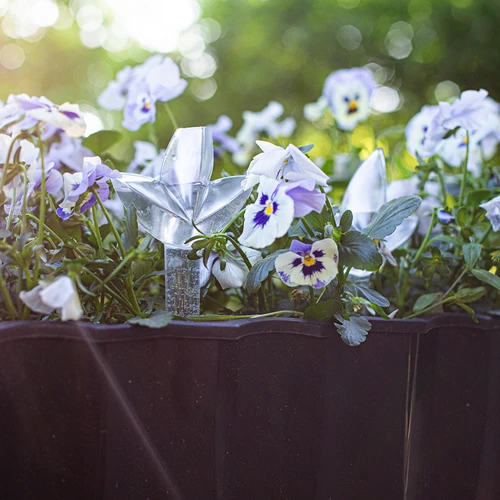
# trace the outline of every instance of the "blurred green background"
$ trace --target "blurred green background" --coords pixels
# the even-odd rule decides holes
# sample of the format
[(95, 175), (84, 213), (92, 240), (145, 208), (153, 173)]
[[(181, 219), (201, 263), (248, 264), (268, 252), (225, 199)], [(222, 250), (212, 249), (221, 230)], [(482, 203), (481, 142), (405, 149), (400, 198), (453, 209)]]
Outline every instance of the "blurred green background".
[[(45, 95), (56, 103), (78, 102), (86, 113), (91, 132), (101, 128), (120, 128), (121, 113), (111, 113), (98, 109), (96, 98), (121, 67), (140, 63), (155, 52), (169, 53), (180, 66), (189, 83), (188, 91), (170, 104), (181, 126), (213, 124), (221, 113), (233, 118), (235, 134), (242, 122), (241, 115), (244, 110), (260, 110), (272, 99), (285, 104), (285, 116), (293, 115), (299, 124), (303, 121), (303, 106), (319, 98), (325, 77), (334, 70), (346, 67), (369, 65), (382, 89), (374, 103), (381, 114), (374, 118), (377, 128), (404, 123), (424, 104), (446, 99), (466, 89), (486, 88), (494, 98), (500, 99), (499, 72), (500, 48), (500, 0), (142, 0), (71, 0), (0, 0), (0, 98), (5, 100), (10, 93)], [(146, 126), (138, 132), (128, 134), (119, 147), (121, 155), (129, 154), (132, 141), (149, 135)], [(159, 139), (166, 144), (173, 129), (166, 115), (159, 115)], [(315, 134), (310, 125), (299, 125), (299, 135)]]

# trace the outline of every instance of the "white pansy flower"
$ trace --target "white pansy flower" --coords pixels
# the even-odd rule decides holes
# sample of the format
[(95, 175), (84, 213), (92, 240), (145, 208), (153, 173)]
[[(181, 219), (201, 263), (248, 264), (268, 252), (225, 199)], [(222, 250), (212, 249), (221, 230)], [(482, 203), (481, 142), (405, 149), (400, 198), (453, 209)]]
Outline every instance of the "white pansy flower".
[(50, 283), (43, 282), (28, 292), (24, 291), (20, 292), (20, 297), (24, 304), (34, 311), (44, 314), (50, 314), (57, 309), (62, 321), (75, 320), (79, 320), (83, 315), (83, 311), (73, 280), (66, 276), (62, 276)]

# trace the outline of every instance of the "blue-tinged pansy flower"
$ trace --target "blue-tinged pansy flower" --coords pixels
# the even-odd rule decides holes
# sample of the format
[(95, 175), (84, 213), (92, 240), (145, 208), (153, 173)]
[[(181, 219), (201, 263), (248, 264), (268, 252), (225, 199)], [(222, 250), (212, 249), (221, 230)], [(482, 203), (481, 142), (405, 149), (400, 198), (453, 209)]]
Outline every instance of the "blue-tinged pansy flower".
[(486, 216), (491, 224), (494, 232), (500, 231), (500, 196), (498, 196), (487, 202), (479, 206), (486, 210)]
[(434, 155), (434, 150), (428, 151), (424, 144), (425, 140), (426, 134), (433, 119), (439, 112), (439, 106), (422, 106), (420, 111), (414, 116), (410, 120), (407, 125), (405, 130), (406, 140), (406, 146), (409, 153), (415, 157), (418, 155), (423, 158)]
[(127, 67), (117, 75), (117, 80), (110, 83), (108, 87), (99, 98), (99, 103), (106, 109), (121, 109), (125, 106), (124, 118), (122, 125), (129, 130), (136, 131), (146, 122), (154, 122), (156, 118), (156, 101), (167, 102), (177, 97), (183, 93), (187, 85), (186, 81), (180, 77), (180, 70), (171, 58), (156, 55), (151, 57), (144, 63), (134, 68)]
[(135, 154), (134, 157), (128, 168), (128, 172), (134, 172), (136, 173), (140, 171), (141, 175), (152, 177), (156, 177), (159, 176), (164, 157), (165, 149), (158, 151), (155, 145), (146, 141), (134, 141)]
[(307, 104), (304, 107), (303, 113), (305, 118), (310, 121), (314, 122), (320, 119), (328, 107), (328, 101), (322, 95), (316, 102)]
[(258, 192), (258, 197), (256, 203), (248, 205), (245, 210), (244, 223), (244, 230), (238, 241), (245, 245), (256, 248), (263, 248), (273, 243), (275, 239), (284, 235), (289, 229), (294, 218), (294, 203), (292, 198), (283, 190), (279, 189), (280, 184), (277, 180), (265, 177), (261, 177)]
[(59, 169), (63, 165), (75, 171), (81, 171), (83, 167), (83, 161), (85, 157), (90, 157), (94, 154), (92, 151), (82, 145), (82, 139), (78, 138), (70, 138), (65, 134), (61, 134), (59, 141), (52, 142), (48, 153), (45, 158), (46, 162), (54, 162), (55, 168)]
[(276, 121), (280, 118), (284, 111), (283, 105), (275, 101), (271, 101), (262, 111), (258, 112), (245, 111), (243, 114), (243, 125), (236, 135), (236, 140), (244, 147), (233, 155), (233, 161), (238, 165), (243, 166), (247, 164), (251, 157), (255, 142), (259, 138), (260, 134), (266, 135), (272, 138), (284, 137), (288, 137), (292, 135), (296, 126), (295, 120), (291, 117), (286, 118), (280, 122)]
[(47, 129), (44, 138), (47, 138), (47, 130), (52, 135), (59, 130), (63, 131), (70, 137), (82, 137), (86, 129), (86, 125), (81, 111), (78, 105), (67, 102), (61, 105), (57, 105), (45, 97), (31, 97), (25, 94), (10, 95), (8, 99), (8, 104), (13, 104), (24, 112), (24, 118), (21, 122), (16, 124), (15, 128), (19, 130), (25, 130), (34, 126), (40, 122), (44, 124)]
[(425, 135), (423, 144), (428, 152), (435, 152), (439, 144), (448, 132), (458, 127), (466, 131), (471, 132), (480, 128), (484, 122), (488, 113), (486, 100), (488, 93), (486, 90), (482, 89), (478, 91), (470, 90), (462, 92), (459, 98), (451, 104), (447, 102), (439, 102), (439, 111), (433, 118)]
[(336, 276), (338, 272), (338, 262), (339, 256), (337, 244), (332, 239), (328, 238), (315, 242), (311, 245), (295, 240), (291, 244), (289, 252), (279, 255), (276, 260), (275, 267), (280, 277), (285, 284), (292, 287), (299, 286), (311, 286), (314, 288), (322, 288), (332, 281)]
[(318, 167), (297, 147), (290, 143), (285, 149), (265, 141), (256, 141), (263, 152), (255, 156), (248, 169), (248, 174), (269, 177), (273, 179), (295, 181), (310, 179), (314, 180), (316, 184), (323, 186), (327, 186), (328, 176)]
[[(64, 198), (57, 211), (58, 216), (65, 220), (72, 216), (75, 210), (77, 203), (80, 202), (80, 213), (83, 213), (96, 203), (97, 197), (89, 190), (95, 186), (98, 194), (102, 201), (106, 201), (109, 196), (109, 191), (108, 180), (112, 178), (119, 178), (121, 175), (119, 171), (110, 169), (107, 165), (102, 164), (100, 157), (84, 158), (83, 168), (81, 172), (72, 173), (65, 173), (63, 177), (64, 183)], [(83, 195), (83, 199), (79, 199)]]
[(294, 218), (305, 216), (313, 211), (320, 212), (325, 204), (325, 195), (316, 190), (315, 180), (311, 179), (293, 182), (280, 182), (272, 178), (261, 176), (259, 185), (257, 201), (253, 204), (247, 206), (245, 212), (244, 230), (239, 240), (242, 244), (257, 248), (262, 248), (273, 243), (275, 239), (284, 235), (289, 229)]
[(352, 68), (350, 69), (344, 69), (333, 72), (327, 78), (324, 85), (323, 93), (334, 116), (338, 127), (343, 130), (352, 130), (361, 122), (367, 119), (370, 114), (370, 101), (376, 85), (372, 72), (365, 68)]
[[(222, 270), (220, 256), (216, 253), (212, 253), (209, 258), (206, 266), (201, 265), (200, 270), (200, 286), (205, 286), (208, 282), (212, 274), (223, 289), (234, 288), (239, 288), (243, 286), (249, 273), (249, 269), (241, 257), (232, 244), (227, 245), (227, 251), (224, 256), (226, 264)], [(252, 265), (263, 259), (262, 258), (261, 252), (248, 247), (242, 246), (241, 248), (248, 258)]]
[(123, 109), (126, 104), (128, 89), (135, 76), (133, 67), (127, 66), (116, 73), (116, 80), (111, 81), (106, 88), (100, 95), (98, 98), (98, 104), (104, 109), (110, 111)]
[(455, 220), (454, 216), (450, 213), (440, 208), (437, 212), (438, 221), (445, 225), (447, 225), (455, 221)]
[(220, 115), (216, 123), (207, 127), (211, 130), (214, 143), (218, 143), (218, 146), (214, 147), (214, 152), (215, 156), (220, 155), (223, 150), (233, 154), (237, 153), (241, 150), (241, 146), (237, 140), (227, 134), (232, 127), (233, 124), (231, 119), (225, 115)]

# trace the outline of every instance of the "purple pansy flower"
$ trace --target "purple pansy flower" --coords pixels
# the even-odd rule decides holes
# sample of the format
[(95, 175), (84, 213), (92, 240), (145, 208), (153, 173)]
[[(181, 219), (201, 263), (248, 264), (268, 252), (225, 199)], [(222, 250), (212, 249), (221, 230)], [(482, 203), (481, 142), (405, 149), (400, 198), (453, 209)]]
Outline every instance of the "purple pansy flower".
[(271, 244), (275, 239), (284, 235), (290, 227), (294, 217), (302, 217), (313, 211), (321, 212), (325, 202), (325, 195), (316, 191), (314, 179), (286, 183), (281, 183), (277, 180), (262, 176), (260, 180), (257, 202), (247, 206), (245, 212), (245, 220), (243, 233), (240, 237), (240, 242), (245, 245), (257, 248), (262, 248)]
[(350, 69), (344, 69), (333, 72), (327, 78), (324, 85), (323, 96), (327, 101), (330, 108), (336, 120), (337, 126), (343, 130), (352, 130), (361, 122), (367, 119), (370, 114), (370, 101), (376, 85), (372, 72), (365, 68), (352, 68)]
[(94, 153), (82, 145), (82, 140), (79, 138), (69, 138), (66, 134), (62, 134), (59, 141), (52, 142), (50, 149), (46, 157), (47, 162), (53, 161), (57, 170), (63, 165), (75, 171), (81, 171), (83, 167), (83, 161), (85, 157), (91, 157)]
[(491, 224), (494, 232), (500, 231), (500, 195), (491, 200), (480, 205), (484, 209), (486, 210), (486, 216)]
[[(126, 99), (123, 126), (129, 130), (136, 131), (145, 123), (150, 122), (154, 123), (156, 119), (156, 101), (167, 102), (177, 97), (183, 93), (187, 85), (186, 81), (180, 77), (180, 70), (171, 58), (154, 56), (142, 65), (134, 69), (131, 75), (127, 73), (121, 83), (113, 92), (122, 95), (126, 92)], [(119, 99), (115, 99), (113, 106), (117, 106)]]
[(109, 111), (116, 110), (121, 110), (125, 106), (127, 98), (128, 89), (134, 78), (134, 71), (132, 67), (127, 66), (117, 72), (116, 80), (111, 81), (108, 85), (106, 89), (102, 92), (98, 98), (98, 104), (104, 109)]
[(219, 147), (215, 147), (214, 150), (215, 156), (219, 156), (222, 152), (224, 150), (234, 154), (241, 150), (241, 146), (236, 139), (227, 135), (233, 124), (231, 119), (225, 115), (221, 115), (215, 124), (207, 126), (212, 131), (212, 135), (214, 143), (218, 143)]
[(25, 94), (11, 95), (8, 99), (8, 104), (14, 104), (20, 108), (25, 114), (25, 118), (15, 126), (20, 130), (25, 130), (34, 126), (39, 122), (44, 123), (47, 128), (44, 138), (47, 138), (48, 131), (52, 135), (59, 130), (63, 130), (69, 137), (79, 137), (83, 136), (86, 126), (83, 116), (78, 105), (67, 103), (61, 105), (57, 105), (45, 97), (30, 97)]
[(437, 210), (437, 215), (438, 219), (442, 224), (447, 225), (455, 221), (455, 220), (454, 216), (450, 213), (442, 209)]
[(156, 146), (149, 142), (145, 141), (134, 141), (135, 153), (134, 158), (130, 164), (128, 170), (130, 172), (138, 172), (142, 166), (141, 175), (152, 177), (156, 177), (160, 174), (161, 166), (163, 162), (164, 154), (165, 150), (161, 149), (158, 153)]
[[(80, 213), (83, 213), (91, 207), (97, 200), (95, 194), (89, 191), (94, 186), (96, 186), (96, 190), (101, 200), (106, 201), (109, 196), (109, 191), (108, 180), (112, 178), (119, 178), (121, 175), (119, 171), (111, 169), (102, 163), (100, 157), (84, 158), (83, 168), (81, 172), (72, 173), (64, 173), (64, 199), (57, 210), (57, 214), (64, 220), (68, 219), (74, 213), (77, 203), (80, 202)], [(83, 199), (79, 198), (84, 195)]]
[(337, 245), (332, 239), (328, 238), (315, 242), (311, 245), (295, 240), (291, 244), (289, 252), (279, 255), (276, 260), (275, 267), (280, 277), (285, 284), (292, 287), (299, 286), (311, 286), (314, 288), (322, 288), (332, 281), (336, 276), (338, 272), (338, 266), (339, 254)]
[(447, 132), (453, 130), (458, 127), (470, 132), (481, 127), (487, 113), (487, 107), (486, 100), (488, 93), (486, 90), (482, 89), (478, 91), (469, 90), (462, 93), (452, 104), (445, 102), (439, 102), (439, 111), (432, 119), (426, 132), (423, 144), (426, 151), (434, 153), (439, 143), (443, 139)]

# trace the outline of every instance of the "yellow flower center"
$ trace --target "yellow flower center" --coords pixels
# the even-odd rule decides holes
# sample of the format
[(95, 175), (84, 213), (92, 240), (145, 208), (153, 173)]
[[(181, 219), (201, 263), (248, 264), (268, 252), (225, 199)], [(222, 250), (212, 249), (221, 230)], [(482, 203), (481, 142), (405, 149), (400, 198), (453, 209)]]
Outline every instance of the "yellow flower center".
[(306, 254), (304, 257), (304, 258), (303, 262), (306, 267), (309, 267), (315, 264), (315, 259), (312, 255)]
[(467, 135), (466, 135), (463, 140), (463, 144), (466, 145), (468, 144), (469, 140)]
[(357, 105), (356, 101), (350, 101), (349, 104), (349, 110), (352, 111), (357, 111)]
[(144, 108), (147, 110), (149, 110), (151, 106), (150, 102), (148, 101), (144, 104)]
[(274, 213), (273, 204), (271, 203), (267, 205), (265, 209), (265, 213), (266, 215), (270, 215)]

